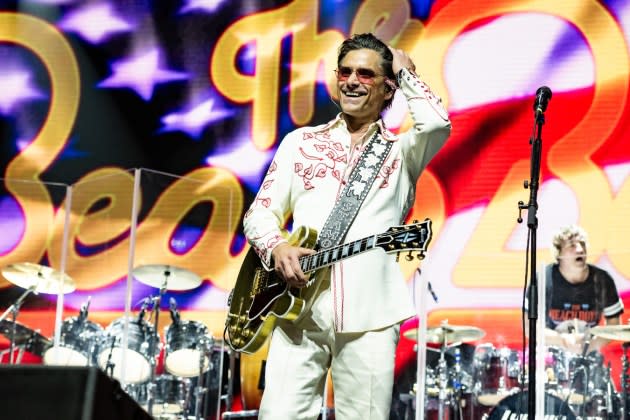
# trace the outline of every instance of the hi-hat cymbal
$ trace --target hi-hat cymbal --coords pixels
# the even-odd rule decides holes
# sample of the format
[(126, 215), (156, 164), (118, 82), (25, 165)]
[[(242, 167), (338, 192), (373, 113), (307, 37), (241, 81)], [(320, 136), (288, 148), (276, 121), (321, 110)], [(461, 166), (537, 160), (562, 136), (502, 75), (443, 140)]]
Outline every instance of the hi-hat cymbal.
[[(470, 326), (462, 326), (443, 324), (438, 327), (427, 328), (427, 342), (436, 344), (473, 341), (482, 338), (486, 332), (479, 328)], [(412, 340), (416, 340), (418, 332), (416, 328), (404, 331), (403, 336)]]
[(167, 265), (154, 264), (152, 265), (144, 265), (134, 268), (132, 274), (135, 279), (147, 285), (158, 288), (164, 287), (168, 290), (173, 290), (178, 291), (194, 289), (201, 284), (201, 280), (199, 276), (185, 269)]
[(602, 326), (597, 326), (590, 329), (590, 333), (595, 336), (610, 340), (613, 340), (626, 342), (630, 342), (630, 325), (606, 325)]
[(63, 294), (71, 293), (76, 289), (74, 281), (67, 275), (53, 269), (53, 268), (33, 263), (26, 262), (22, 263), (16, 263), (5, 266), (2, 270), (2, 275), (10, 282), (25, 289), (35, 286), (34, 293), (57, 294), (60, 290), (60, 284), (63, 284), (62, 291)]
[[(15, 333), (13, 338), (15, 346), (23, 346), (25, 350), (38, 356), (42, 356), (47, 349), (52, 346), (52, 342), (37, 331), (33, 330), (18, 322), (15, 322)], [(10, 340), (13, 327), (13, 322), (9, 320), (5, 319), (0, 322), (0, 333)]]

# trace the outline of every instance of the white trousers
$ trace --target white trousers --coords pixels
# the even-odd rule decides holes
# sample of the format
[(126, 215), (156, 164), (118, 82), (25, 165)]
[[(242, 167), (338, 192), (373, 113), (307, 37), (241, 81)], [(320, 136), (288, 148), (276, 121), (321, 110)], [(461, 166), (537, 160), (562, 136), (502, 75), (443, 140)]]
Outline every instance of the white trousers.
[(392, 396), (395, 352), (399, 336), (399, 324), (379, 330), (360, 333), (335, 333), (332, 318), (333, 314), (329, 289), (318, 296), (312, 308), (312, 316), (298, 325), (280, 321), (273, 332), (265, 370), (265, 387), (259, 412), (259, 420), (286, 420), (317, 419), (322, 407), (323, 395), (327, 372), (331, 369), (334, 392), (335, 420), (388, 420)]

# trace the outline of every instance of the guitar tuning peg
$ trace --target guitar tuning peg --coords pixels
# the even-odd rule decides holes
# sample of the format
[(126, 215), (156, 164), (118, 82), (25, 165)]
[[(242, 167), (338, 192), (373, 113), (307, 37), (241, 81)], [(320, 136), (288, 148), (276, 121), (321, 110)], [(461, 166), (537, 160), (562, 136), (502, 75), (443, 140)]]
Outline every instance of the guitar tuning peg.
[(399, 262), (400, 256), (400, 252), (397, 252), (396, 254), (395, 261), (398, 262)]
[(405, 259), (408, 261), (412, 261), (414, 258), (413, 254), (412, 256), (412, 251), (408, 251), (410, 252), (405, 256)]
[(411, 222), (414, 224), (420, 223), (419, 222), (419, 220), (415, 219)]
[(420, 252), (416, 254), (416, 258), (419, 260), (423, 260), (425, 257), (424, 253)]

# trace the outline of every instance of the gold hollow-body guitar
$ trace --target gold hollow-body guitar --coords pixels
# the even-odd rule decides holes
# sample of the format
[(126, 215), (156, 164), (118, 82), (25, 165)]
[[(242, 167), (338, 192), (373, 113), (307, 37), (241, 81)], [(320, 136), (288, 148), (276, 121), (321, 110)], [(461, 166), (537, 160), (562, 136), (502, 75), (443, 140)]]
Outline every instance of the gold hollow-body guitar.
[[(241, 267), (235, 286), (230, 295), (228, 303), (229, 307), (225, 330), (227, 342), (233, 350), (246, 353), (254, 353), (262, 346), (279, 318), (294, 321), (311, 306), (310, 298), (314, 297), (321, 282), (314, 272), (353, 256), (379, 247), (387, 253), (409, 252), (409, 258), (416, 252), (418, 258), (422, 259), (432, 236), (431, 219), (420, 222), (415, 221), (410, 224), (390, 227), (386, 232), (370, 236), (351, 242), (318, 251), (311, 255), (300, 257), (300, 265), (303, 272), (309, 276), (309, 280), (304, 288), (292, 288), (271, 270), (266, 270), (254, 250), (250, 248)], [(318, 234), (314, 229), (299, 227), (288, 239), (289, 244), (314, 249)]]

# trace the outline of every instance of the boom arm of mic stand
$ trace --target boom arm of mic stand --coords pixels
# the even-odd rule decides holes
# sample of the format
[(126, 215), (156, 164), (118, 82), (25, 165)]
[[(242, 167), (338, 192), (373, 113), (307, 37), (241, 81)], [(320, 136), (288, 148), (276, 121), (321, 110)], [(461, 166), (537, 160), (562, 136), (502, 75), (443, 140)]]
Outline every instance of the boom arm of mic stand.
[(12, 314), (12, 324), (10, 336), (9, 357), (9, 364), (13, 364), (13, 355), (15, 344), (16, 322), (17, 317), (21, 306), (26, 297), (31, 293), (35, 293), (36, 285), (33, 285), (24, 291), (16, 301), (8, 308), (5, 311), (0, 317), (0, 321), (3, 321), (10, 314)]
[(24, 291), (20, 296), (11, 306), (6, 309), (2, 315), (0, 315), (0, 322), (7, 318), (8, 315), (12, 313), (17, 314), (23, 302), (27, 296), (31, 293), (35, 293), (36, 286), (34, 285)]

